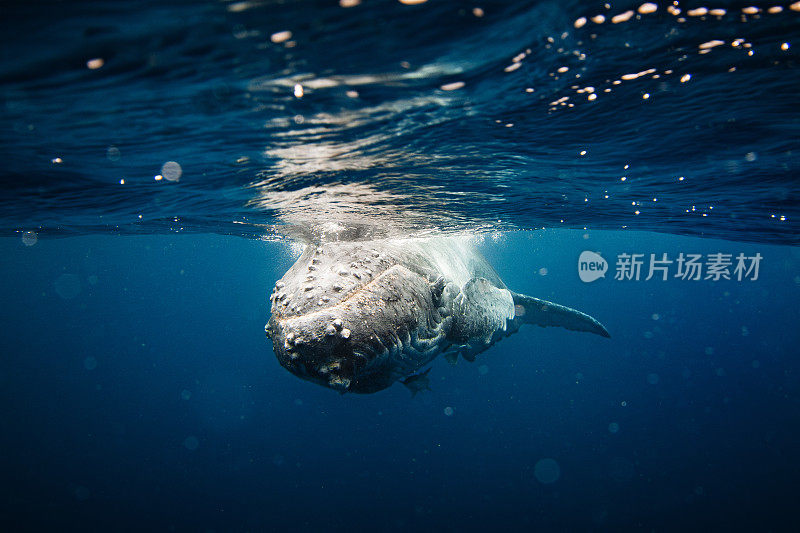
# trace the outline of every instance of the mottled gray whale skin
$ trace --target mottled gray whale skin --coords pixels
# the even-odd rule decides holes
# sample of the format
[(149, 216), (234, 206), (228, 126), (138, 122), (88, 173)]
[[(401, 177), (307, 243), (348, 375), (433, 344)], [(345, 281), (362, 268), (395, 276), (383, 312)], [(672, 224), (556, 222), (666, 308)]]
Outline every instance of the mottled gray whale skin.
[(469, 361), (499, 340), (517, 331), (521, 325), (558, 326), (577, 331), (585, 331), (608, 337), (606, 329), (594, 318), (573, 309), (509, 291), (492, 267), (465, 239), (441, 238), (332, 243), (307, 246), (301, 256), (276, 284), (270, 297), (272, 315), (264, 329), (273, 342), (274, 352), (281, 365), (299, 377), (342, 392), (374, 393), (414, 374), (440, 354), (454, 364), (459, 355)]

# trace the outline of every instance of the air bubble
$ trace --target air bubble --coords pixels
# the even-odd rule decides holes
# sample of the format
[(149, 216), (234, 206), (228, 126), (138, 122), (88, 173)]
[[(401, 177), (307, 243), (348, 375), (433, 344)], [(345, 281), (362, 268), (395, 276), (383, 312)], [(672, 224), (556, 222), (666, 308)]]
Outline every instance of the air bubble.
[(81, 287), (79, 279), (76, 275), (65, 273), (60, 276), (54, 283), (56, 293), (62, 298), (67, 300), (75, 298), (81, 291)]
[(25, 231), (21, 237), (22, 243), (26, 246), (30, 247), (35, 245), (38, 241), (38, 236), (36, 232), (32, 231)]
[(164, 163), (161, 169), (161, 175), (169, 181), (177, 181), (181, 178), (182, 174), (182, 168), (180, 164), (174, 161), (168, 161)]
[(551, 458), (544, 458), (537, 462), (534, 469), (534, 475), (539, 482), (543, 484), (551, 484), (557, 481), (560, 477), (560, 468), (557, 462)]
[(112, 145), (108, 147), (106, 154), (108, 160), (115, 162), (120, 160), (121, 156), (121, 152), (117, 147)]

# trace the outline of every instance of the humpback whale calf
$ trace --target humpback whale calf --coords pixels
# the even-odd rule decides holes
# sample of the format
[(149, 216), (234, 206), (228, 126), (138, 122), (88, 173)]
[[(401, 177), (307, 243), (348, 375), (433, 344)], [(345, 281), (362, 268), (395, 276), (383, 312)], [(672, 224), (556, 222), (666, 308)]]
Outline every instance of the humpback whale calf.
[(264, 328), (280, 364), (297, 376), (341, 392), (372, 393), (387, 388), (396, 381), (413, 382), (421, 369), (440, 354), (454, 364), (459, 356), (469, 361), (501, 339), (518, 331), (522, 325), (555, 326), (610, 337), (605, 327), (591, 316), (565, 306), (510, 291), (485, 259), (463, 238), (434, 238), (353, 242), (335, 242), (307, 246), (299, 258), (276, 284), (271, 295), (271, 317)]

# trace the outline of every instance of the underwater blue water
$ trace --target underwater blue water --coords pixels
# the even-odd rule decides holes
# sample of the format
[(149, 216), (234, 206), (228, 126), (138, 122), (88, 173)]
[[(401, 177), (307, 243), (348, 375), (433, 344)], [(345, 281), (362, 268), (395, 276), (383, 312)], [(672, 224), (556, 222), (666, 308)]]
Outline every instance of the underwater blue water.
[[(354, 530), (795, 530), (800, 441), (798, 196), (800, 4), (739, 2), (659, 4), (586, 2), (436, 1), (411, 6), (395, 0), (169, 2), (3, 2), (0, 10), (0, 257), (0, 525), (5, 530), (349, 531)], [(430, 390), (413, 396), (399, 384), (373, 395), (341, 394), (301, 380), (279, 366), (263, 328), (269, 316), (269, 292), (308, 241), (438, 235), (469, 234), (511, 289), (580, 309), (600, 319), (612, 338), (528, 326), (470, 362), (433, 361)], [(761, 258), (758, 279), (690, 279), (667, 279), (618, 280), (613, 275), (620, 255), (730, 254)], [(578, 257), (588, 250), (608, 260), (608, 275), (587, 284), (579, 278)]]
[[(3, 521), (21, 529), (71, 528), (213, 530), (465, 530), (710, 529), (789, 530), (798, 523), (795, 507), (800, 389), (797, 353), (798, 252), (794, 248), (652, 234), (558, 231), (507, 234), (479, 245), (512, 289), (580, 308), (602, 320), (612, 338), (528, 326), (470, 362), (452, 366), (439, 357), (431, 366), (431, 390), (412, 396), (399, 384), (373, 395), (340, 394), (297, 378), (279, 366), (262, 331), (269, 312), (266, 293), (293, 260), (289, 245), (213, 235), (89, 236), (43, 241), (27, 248), (16, 239), (3, 239), (3, 293), (0, 376)], [(605, 258), (642, 249), (653, 252), (761, 253), (764, 258), (757, 281), (615, 280), (610, 276), (585, 285), (577, 278), (577, 255), (585, 249), (600, 251)], [(535, 471), (541, 460), (557, 462), (556, 481), (542, 484)], [(75, 276), (73, 290), (65, 290), (64, 276)], [(543, 480), (554, 480), (544, 462)]]

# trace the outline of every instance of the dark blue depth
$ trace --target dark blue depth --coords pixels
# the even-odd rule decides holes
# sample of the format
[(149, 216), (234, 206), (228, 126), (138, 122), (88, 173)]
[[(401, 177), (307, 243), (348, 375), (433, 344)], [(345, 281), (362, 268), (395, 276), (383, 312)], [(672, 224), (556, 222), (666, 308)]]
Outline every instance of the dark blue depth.
[[(0, 376), (3, 411), (1, 517), (13, 529), (304, 530), (608, 529), (727, 529), (788, 530), (797, 525), (793, 489), (797, 475), (798, 413), (797, 253), (791, 248), (632, 233), (548, 231), (508, 235), (481, 246), (510, 287), (590, 311), (608, 326), (612, 339), (529, 326), (470, 363), (435, 360), (430, 373), (432, 391), (412, 396), (400, 384), (373, 396), (343, 395), (297, 379), (279, 366), (263, 333), (269, 288), (293, 261), (287, 245), (215, 236), (88, 237), (41, 241), (29, 248), (14, 240), (2, 240), (4, 297)], [(588, 248), (610, 259), (624, 252), (761, 253), (764, 257), (758, 281), (615, 281), (609, 277), (586, 285), (577, 278), (577, 256)], [(546, 466), (537, 474), (536, 465), (545, 458), (558, 463), (555, 482)]]

